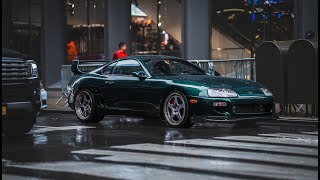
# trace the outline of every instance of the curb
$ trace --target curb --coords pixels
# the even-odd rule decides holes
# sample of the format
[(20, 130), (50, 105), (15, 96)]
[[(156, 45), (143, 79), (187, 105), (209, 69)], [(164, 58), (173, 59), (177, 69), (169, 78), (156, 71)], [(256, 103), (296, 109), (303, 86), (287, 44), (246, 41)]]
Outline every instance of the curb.
[(298, 120), (300, 121), (294, 120), (278, 120), (280, 119), (269, 122), (257, 122), (260, 124), (266, 124), (264, 125), (272, 124), (287, 125), (303, 126), (318, 126), (318, 121), (310, 121)]
[(72, 110), (67, 110), (53, 109), (44, 109), (40, 112), (43, 113), (52, 113), (67, 114), (72, 114), (75, 112)]
[(295, 121), (299, 121), (318, 122), (318, 118), (303, 117), (290, 117), (280, 116), (278, 120), (285, 120), (283, 121), (288, 120)]
[(314, 120), (300, 119), (302, 118), (297, 119), (293, 118), (294, 119), (289, 118), (283, 119), (281, 118), (277, 120), (276, 119), (275, 123), (282, 123), (289, 124), (287, 123), (298, 125), (313, 125), (318, 126), (318, 120)]

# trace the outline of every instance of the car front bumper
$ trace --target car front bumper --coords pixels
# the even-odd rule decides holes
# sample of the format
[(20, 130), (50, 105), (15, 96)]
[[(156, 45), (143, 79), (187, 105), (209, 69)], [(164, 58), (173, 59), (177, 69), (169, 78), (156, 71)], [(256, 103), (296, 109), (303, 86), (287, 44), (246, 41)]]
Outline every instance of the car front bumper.
[[(271, 121), (277, 119), (277, 117), (275, 114), (275, 110), (274, 99), (271, 97), (251, 97), (229, 98), (219, 98), (197, 97), (187, 97), (190, 102), (192, 101), (197, 103), (190, 103), (191, 120), (194, 122), (211, 122), (215, 121), (220, 122), (225, 122), (248, 121)], [(222, 102), (226, 104), (225, 106), (214, 106), (214, 102)]]
[(230, 116), (192, 116), (191, 119), (193, 122), (198, 123), (215, 122), (224, 122), (228, 123), (244, 121), (258, 122), (263, 121), (273, 121), (278, 119), (278, 116), (274, 115), (262, 116), (257, 115), (259, 116), (236, 117)]

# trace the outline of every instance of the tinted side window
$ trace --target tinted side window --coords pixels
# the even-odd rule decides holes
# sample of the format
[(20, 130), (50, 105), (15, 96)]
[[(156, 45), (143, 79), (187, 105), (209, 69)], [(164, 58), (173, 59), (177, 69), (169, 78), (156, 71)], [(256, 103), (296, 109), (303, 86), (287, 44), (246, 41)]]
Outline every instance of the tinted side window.
[(112, 70), (116, 64), (117, 63), (113, 63), (107, 66), (102, 69), (102, 74), (107, 75), (111, 74)]
[(133, 72), (143, 71), (143, 69), (140, 65), (136, 60), (124, 60), (119, 62), (118, 62), (115, 68), (114, 69), (112, 74), (121, 75), (132, 75), (132, 71)]

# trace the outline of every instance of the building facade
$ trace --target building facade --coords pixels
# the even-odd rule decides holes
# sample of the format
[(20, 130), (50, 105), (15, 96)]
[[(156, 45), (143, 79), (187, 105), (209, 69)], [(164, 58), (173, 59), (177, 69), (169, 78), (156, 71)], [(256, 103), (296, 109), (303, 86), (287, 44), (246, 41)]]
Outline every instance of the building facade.
[(187, 59), (221, 59), (254, 57), (254, 50), (261, 42), (274, 40), (281, 41), (305, 38), (318, 40), (318, 0), (312, 0), (228, 0), (228, 4), (223, 0), (91, 0), (2, 0), (2, 47), (9, 48), (31, 55), (35, 58), (39, 67), (40, 77), (46, 88), (54, 87), (61, 79), (61, 65), (70, 64), (73, 59), (106, 61), (110, 60), (113, 54), (117, 49), (118, 43), (122, 41), (128, 43), (128, 54), (161, 54), (177, 56)]

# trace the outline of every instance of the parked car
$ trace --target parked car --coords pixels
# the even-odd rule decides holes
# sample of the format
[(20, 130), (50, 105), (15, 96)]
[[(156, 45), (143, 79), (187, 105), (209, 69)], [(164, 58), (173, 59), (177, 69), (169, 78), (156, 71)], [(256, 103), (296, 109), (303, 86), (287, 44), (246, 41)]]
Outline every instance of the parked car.
[(2, 51), (2, 133), (8, 135), (23, 134), (29, 131), (33, 126), (36, 121), (36, 116), (40, 110), (40, 82), (39, 82), (37, 65), (36, 64), (31, 57), (13, 50), (3, 48)]
[(106, 114), (117, 114), (147, 116), (157, 116), (164, 120), (170, 127), (189, 127), (196, 122), (202, 122), (221, 121), (225, 122), (242, 121), (246, 120), (252, 122), (265, 119), (273, 119), (275, 110), (274, 98), (271, 92), (262, 85), (252, 81), (207, 75), (204, 70), (193, 64), (185, 60), (176, 57), (153, 55), (147, 56), (132, 56), (125, 58), (116, 60), (92, 71), (85, 73), (78, 69), (79, 61), (73, 61), (71, 69), (75, 75), (69, 82), (68, 87), (68, 101), (69, 105), (74, 111), (79, 120), (83, 122), (97, 122), (103, 119)]

